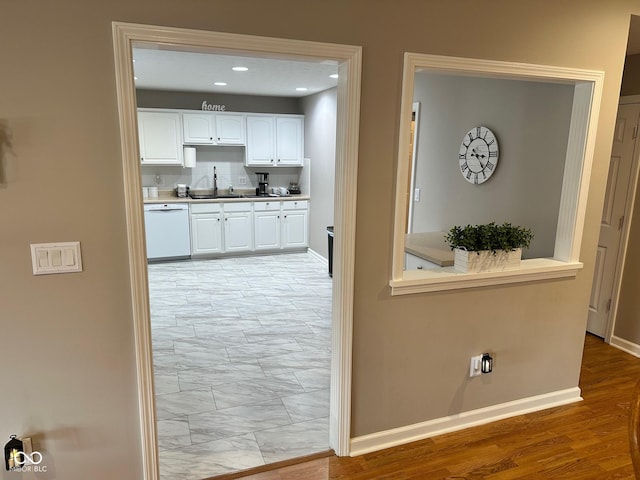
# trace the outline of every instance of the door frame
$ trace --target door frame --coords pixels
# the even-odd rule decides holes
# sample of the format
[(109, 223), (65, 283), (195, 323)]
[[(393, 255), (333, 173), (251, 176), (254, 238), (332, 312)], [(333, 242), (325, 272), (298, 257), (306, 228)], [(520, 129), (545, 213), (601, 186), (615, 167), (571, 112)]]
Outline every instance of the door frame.
[[(640, 135), (637, 134), (632, 161), (630, 182), (625, 201), (624, 216), (624, 221), (620, 238), (618, 256), (615, 268), (611, 298), (612, 299), (610, 312), (606, 330), (605, 342), (617, 345), (614, 336), (615, 326), (620, 296), (624, 264), (629, 243), (630, 232), (633, 219), (633, 212), (640, 171), (640, 147)], [(619, 105), (632, 104), (640, 104), (640, 95), (631, 95), (629, 96), (621, 96), (619, 100)]]
[(150, 317), (141, 177), (138, 154), (137, 116), (132, 51), (134, 45), (160, 45), (166, 48), (234, 53), (239, 51), (261, 57), (336, 60), (339, 64), (339, 77), (337, 90), (336, 163), (334, 221), (335, 230), (332, 305), (332, 345), (329, 432), (329, 445), (339, 456), (347, 456), (350, 452), (353, 305), (355, 258), (355, 237), (362, 47), (345, 45), (146, 25), (113, 22), (112, 26), (117, 95), (123, 168), (124, 197), (126, 213), (132, 310), (135, 341), (143, 475), (144, 480), (159, 480), (159, 472)]

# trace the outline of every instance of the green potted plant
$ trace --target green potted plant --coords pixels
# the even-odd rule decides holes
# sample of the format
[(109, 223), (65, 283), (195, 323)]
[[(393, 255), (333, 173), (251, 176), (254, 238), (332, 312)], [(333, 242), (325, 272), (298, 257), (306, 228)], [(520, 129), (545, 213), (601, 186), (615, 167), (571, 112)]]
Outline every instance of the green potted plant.
[(453, 226), (444, 238), (454, 252), (454, 268), (459, 271), (466, 272), (476, 272), (502, 270), (518, 268), (520, 263), (523, 248), (528, 248), (533, 237), (531, 230), (520, 226), (514, 226), (509, 223), (498, 224), (492, 222), (488, 224), (460, 226)]

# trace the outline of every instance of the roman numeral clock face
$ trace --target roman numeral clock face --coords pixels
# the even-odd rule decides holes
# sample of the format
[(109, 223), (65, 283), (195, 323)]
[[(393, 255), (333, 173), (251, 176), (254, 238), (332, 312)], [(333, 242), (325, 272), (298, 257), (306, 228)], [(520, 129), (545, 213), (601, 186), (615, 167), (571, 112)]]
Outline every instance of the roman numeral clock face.
[(461, 143), (459, 154), (459, 160), (460, 170), (465, 179), (472, 184), (481, 184), (488, 180), (496, 169), (499, 154), (498, 143), (493, 133), (487, 127), (479, 126), (470, 130), (464, 137)]

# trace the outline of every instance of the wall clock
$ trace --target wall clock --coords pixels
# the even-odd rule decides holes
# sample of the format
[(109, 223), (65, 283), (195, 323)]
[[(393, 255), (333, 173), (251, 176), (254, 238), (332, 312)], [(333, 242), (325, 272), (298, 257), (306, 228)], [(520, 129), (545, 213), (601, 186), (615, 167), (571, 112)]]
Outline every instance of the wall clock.
[(497, 139), (491, 130), (483, 126), (479, 126), (471, 129), (464, 137), (461, 143), (459, 154), (459, 162), (460, 170), (465, 179), (472, 184), (481, 184), (488, 180), (495, 170), (497, 165), (499, 152)]

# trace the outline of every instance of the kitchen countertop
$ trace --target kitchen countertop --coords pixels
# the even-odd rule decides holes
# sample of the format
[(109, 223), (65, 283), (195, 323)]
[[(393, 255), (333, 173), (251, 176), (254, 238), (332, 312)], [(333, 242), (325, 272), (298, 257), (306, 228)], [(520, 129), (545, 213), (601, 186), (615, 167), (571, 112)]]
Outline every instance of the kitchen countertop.
[(429, 261), (443, 267), (454, 265), (454, 253), (445, 240), (446, 232), (427, 232), (406, 234), (405, 239), (405, 252)]
[(301, 195), (278, 196), (253, 196), (245, 197), (221, 198), (193, 199), (189, 197), (184, 197), (180, 198), (175, 196), (175, 193), (164, 193), (160, 192), (158, 198), (144, 198), (144, 204), (178, 203), (217, 203), (240, 202), (263, 202), (281, 200), (309, 200), (311, 196), (300, 194)]

